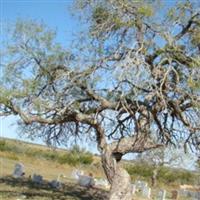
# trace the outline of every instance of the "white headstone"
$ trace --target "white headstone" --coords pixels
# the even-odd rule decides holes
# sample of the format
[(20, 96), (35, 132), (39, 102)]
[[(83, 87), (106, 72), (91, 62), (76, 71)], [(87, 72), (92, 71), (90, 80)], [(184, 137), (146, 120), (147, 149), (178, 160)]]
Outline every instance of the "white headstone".
[(180, 189), (182, 190), (179, 190), (179, 195), (183, 197), (193, 198), (191, 199), (193, 200), (200, 200), (200, 192), (194, 191), (184, 189)]
[(132, 184), (132, 194), (135, 194), (136, 190), (136, 185), (134, 184)]
[(33, 182), (37, 184), (42, 184), (43, 182), (43, 177), (41, 175), (33, 174), (32, 179)]
[(84, 172), (82, 170), (78, 170), (76, 169), (72, 171), (71, 177), (74, 179), (78, 180), (80, 175), (84, 175)]
[(148, 187), (148, 183), (143, 181), (138, 180), (138, 181), (135, 182), (136, 188), (138, 191), (143, 191), (143, 188)]
[(96, 185), (95, 184), (93, 177), (89, 176), (81, 175), (79, 175), (79, 179), (78, 182), (80, 186), (89, 187)]
[(106, 189), (109, 189), (110, 187), (110, 186), (109, 182), (105, 179), (101, 179), (103, 178), (99, 179), (94, 179), (96, 187), (97, 186), (102, 187)]
[(165, 200), (166, 196), (166, 190), (160, 190), (158, 194), (158, 200)]
[(143, 196), (149, 199), (151, 196), (151, 188), (147, 186), (145, 186), (142, 191)]
[(14, 178), (18, 178), (22, 177), (25, 173), (24, 166), (22, 163), (17, 163), (15, 166), (14, 170), (13, 175)]

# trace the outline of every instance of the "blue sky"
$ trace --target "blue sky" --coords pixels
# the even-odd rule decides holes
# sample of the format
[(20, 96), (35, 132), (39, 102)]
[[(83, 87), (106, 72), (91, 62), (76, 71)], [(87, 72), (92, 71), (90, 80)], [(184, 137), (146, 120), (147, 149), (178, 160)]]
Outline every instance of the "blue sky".
[[(6, 26), (13, 23), (18, 19), (33, 19), (44, 22), (46, 24), (51, 28), (56, 29), (57, 33), (57, 40), (66, 46), (69, 44), (72, 39), (74, 33), (76, 33), (80, 26), (78, 24), (77, 20), (73, 19), (69, 9), (73, 5), (73, 0), (0, 0), (0, 11), (1, 15), (0, 17), (1, 31), (1, 35), (5, 36), (4, 31)], [(19, 139), (23, 139), (18, 136), (16, 128), (17, 128), (16, 123), (16, 117), (8, 117), (6, 118), (0, 118), (0, 136), (14, 138)]]
[(1, 0), (1, 24), (6, 24), (14, 21), (19, 18), (25, 19), (29, 18), (31, 19), (35, 19), (41, 21), (45, 23), (50, 27), (57, 30), (58, 36), (60, 40), (60, 42), (65, 43), (70, 41), (71, 40), (72, 32), (75, 32), (77, 29), (77, 25), (75, 20), (73, 20), (71, 16), (68, 8), (72, 6), (73, 2), (73, 0), (38, 0)]

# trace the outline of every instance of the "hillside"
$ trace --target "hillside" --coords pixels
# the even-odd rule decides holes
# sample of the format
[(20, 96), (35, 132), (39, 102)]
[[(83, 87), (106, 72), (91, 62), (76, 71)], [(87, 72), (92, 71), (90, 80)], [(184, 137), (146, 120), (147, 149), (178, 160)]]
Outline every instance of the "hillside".
[[(3, 176), (11, 174), (14, 168), (14, 164), (20, 162), (25, 165), (26, 171), (27, 176), (35, 173), (39, 172), (48, 180), (55, 179), (60, 174), (64, 174), (69, 177), (71, 176), (71, 172), (76, 168), (83, 170), (88, 174), (92, 170), (96, 177), (100, 177), (103, 175), (103, 171), (101, 169), (98, 157), (94, 156), (90, 153), (76, 147), (74, 147), (71, 151), (67, 151), (62, 149), (53, 149), (47, 146), (29, 143), (17, 140), (7, 139), (0, 139), (0, 146), (1, 168), (2, 168), (1, 172), (1, 176)], [(46, 170), (48, 167), (48, 171)]]
[[(97, 178), (105, 177), (100, 163), (100, 158), (77, 147), (73, 147), (72, 149), (67, 151), (62, 149), (52, 149), (46, 146), (33, 144), (16, 140), (6, 139), (0, 138), (0, 164), (1, 168), (0, 173), (0, 197), (5, 200), (16, 199), (16, 195), (20, 199), (26, 198), (42, 200), (51, 199), (84, 200), (95, 199), (102, 199), (107, 192), (105, 190), (97, 189), (89, 189), (78, 186), (72, 177), (72, 171), (75, 169), (83, 170), (87, 174), (92, 172), (94, 177)], [(160, 170), (159, 187), (153, 188), (154, 194), (159, 188), (164, 188), (169, 191), (175, 188), (178, 188), (179, 184), (197, 184), (199, 180), (199, 174), (190, 172), (185, 170), (176, 170), (164, 167)], [(133, 180), (143, 180), (150, 183), (152, 171), (152, 166), (144, 166), (139, 163), (130, 163), (126, 161), (123, 163), (128, 170)], [(46, 182), (57, 178), (61, 174), (66, 176), (60, 180), (65, 184), (62, 190), (52, 192), (48, 187), (48, 183), (39, 188), (35, 187), (30, 181), (28, 177), (34, 174), (41, 174)], [(11, 176), (16, 163), (23, 163), (25, 167), (25, 178), (21, 181), (12, 178)]]

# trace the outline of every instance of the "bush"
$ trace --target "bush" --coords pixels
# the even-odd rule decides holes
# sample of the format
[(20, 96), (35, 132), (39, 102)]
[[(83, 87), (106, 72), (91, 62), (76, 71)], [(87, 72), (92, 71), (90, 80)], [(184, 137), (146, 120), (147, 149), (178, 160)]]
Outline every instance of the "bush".
[(194, 175), (190, 172), (184, 171), (186, 172), (182, 172), (181, 177), (182, 183), (180, 184), (183, 184), (183, 182), (186, 183), (184, 182), (189, 183), (195, 180), (195, 179)]
[(57, 160), (58, 154), (58, 153), (53, 151), (39, 150), (35, 150), (32, 148), (28, 149), (27, 149), (25, 153), (28, 157), (29, 156), (37, 158), (43, 158), (45, 159), (54, 161)]
[(9, 142), (7, 142), (4, 140), (0, 140), (0, 151), (5, 151), (17, 153), (21, 153), (22, 152), (22, 148), (19, 146)]
[(75, 146), (72, 146), (71, 150), (70, 148), (70, 153), (73, 154), (80, 154), (86, 151), (85, 150), (85, 149), (82, 148), (82, 149), (77, 145), (73, 145)]
[(89, 165), (92, 164), (93, 160), (93, 156), (89, 153), (81, 155), (80, 159), (79, 159), (81, 164)]
[(75, 166), (81, 164), (88, 165), (92, 163), (93, 161), (93, 155), (85, 150), (86, 149), (81, 149), (80, 147), (76, 145), (72, 147), (70, 151), (68, 151), (64, 154), (57, 151), (47, 150), (38, 149), (32, 148), (23, 147), (19, 144), (8, 143), (7, 144), (5, 140), (0, 140), (0, 151), (6, 151), (10, 153), (15, 153), (9, 158), (14, 159), (19, 159), (15, 156), (14, 158), (14, 154), (18, 153), (22, 153), (26, 155), (27, 156), (37, 158), (43, 158), (47, 160), (56, 161), (60, 163), (60, 164), (64, 164), (66, 163), (70, 165)]
[(10, 153), (5, 157), (9, 159), (18, 161), (19, 160), (18, 156), (14, 153)]
[(58, 153), (53, 151), (48, 151), (50, 152), (44, 152), (42, 153), (42, 157), (46, 158), (45, 159), (54, 161), (58, 159)]
[(28, 148), (25, 152), (26, 155), (32, 157), (42, 157), (42, 151), (40, 150), (35, 150), (31, 148), (29, 150)]
[[(173, 168), (165, 167), (160, 167), (158, 171), (158, 181), (161, 183), (169, 184), (173, 183), (178, 184), (195, 184), (196, 182), (195, 180), (197, 179), (195, 175), (191, 172), (183, 170), (171, 169)], [(126, 169), (131, 176), (131, 177), (135, 179), (136, 178), (145, 179), (146, 181), (150, 181), (153, 173), (153, 166), (149, 165), (143, 165), (139, 163), (132, 165), (128, 165), (127, 164)]]
[(58, 161), (60, 164), (64, 164), (66, 163), (70, 165), (75, 166), (81, 164), (89, 165), (90, 164), (93, 162), (93, 158), (92, 154), (88, 153), (78, 153), (73, 152), (73, 154), (71, 151), (58, 157)]
[(134, 164), (136, 165), (130, 165), (126, 166), (126, 169), (131, 176), (137, 176), (146, 178), (150, 178), (152, 176), (153, 172), (153, 167), (151, 166), (139, 164)]
[(6, 151), (8, 148), (6, 143), (5, 140), (0, 140), (0, 151)]
[(193, 183), (195, 179), (194, 174), (193, 176), (192, 172), (187, 171), (183, 171), (174, 169), (170, 169), (165, 167), (161, 167), (159, 170), (158, 175), (159, 180), (160, 180), (167, 184), (170, 183), (186, 184)]
[(59, 156), (58, 161), (60, 164), (66, 164), (66, 163), (70, 165), (75, 166), (78, 164), (79, 164), (79, 159), (77, 155), (69, 154), (71, 153), (66, 153), (66, 154)]

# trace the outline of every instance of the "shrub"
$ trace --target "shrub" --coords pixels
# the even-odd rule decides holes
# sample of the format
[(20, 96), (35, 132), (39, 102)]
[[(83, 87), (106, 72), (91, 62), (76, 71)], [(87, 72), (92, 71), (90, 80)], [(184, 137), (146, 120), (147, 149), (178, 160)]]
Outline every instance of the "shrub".
[(0, 151), (6, 151), (8, 148), (6, 143), (5, 140), (0, 140)]
[(36, 157), (41, 157), (42, 151), (40, 150), (35, 150), (32, 148), (28, 149), (25, 151), (25, 153), (27, 156)]
[(136, 165), (130, 165), (126, 166), (126, 169), (131, 176), (137, 176), (135, 175), (146, 178), (150, 178), (152, 176), (153, 172), (153, 167), (151, 166), (139, 164), (134, 164)]
[(194, 181), (194, 176), (191, 172), (185, 171), (186, 172), (182, 172), (181, 177), (181, 178), (183, 182), (180, 184), (184, 184), (182, 183), (184, 182), (188, 183)]
[(82, 154), (79, 159), (81, 164), (89, 165), (92, 164), (93, 160), (93, 158), (92, 154), (88, 153), (84, 154)]
[(53, 151), (48, 151), (50, 152), (42, 152), (42, 157), (46, 158), (45, 159), (54, 161), (58, 159), (58, 153)]
[(66, 163), (70, 165), (75, 166), (78, 164), (79, 164), (79, 159), (77, 155), (76, 153), (76, 155), (68, 153), (65, 154), (60, 156), (59, 155), (58, 162), (61, 164), (65, 164)]
[(75, 153), (70, 152), (66, 153), (60, 156), (58, 156), (58, 161), (60, 164), (64, 164), (66, 163), (70, 165), (75, 166), (81, 164), (89, 165), (90, 164), (93, 162), (93, 158), (92, 154), (88, 153)]
[(68, 162), (67, 159), (66, 155), (61, 155), (63, 156), (59, 156), (57, 160), (59, 162), (57, 163), (64, 164)]
[(15, 153), (11, 152), (5, 157), (12, 160), (17, 160), (18, 162), (19, 159), (17, 155)]
[(168, 167), (161, 167), (158, 172), (158, 179), (163, 182), (167, 184), (172, 183), (182, 184), (186, 184), (193, 183), (195, 179), (195, 175), (192, 174), (192, 172), (180, 170), (167, 168)]
[[(175, 183), (176, 184), (191, 184), (195, 183), (196, 178), (197, 179), (193, 173), (189, 171), (174, 169), (167, 167), (163, 167), (160, 167), (158, 171), (158, 175), (157, 177), (159, 182), (162, 183), (160, 182), (167, 184)], [(143, 165), (139, 163), (138, 163), (131, 165), (127, 165), (126, 168), (128, 172), (131, 176), (133, 178), (139, 177), (140, 179), (144, 179), (148, 181), (150, 181), (153, 173), (153, 166), (149, 165)]]
[(0, 140), (0, 151), (5, 151), (17, 153), (21, 153), (22, 152), (22, 148), (19, 146), (9, 142), (7, 142), (4, 140)]
[(71, 150), (70, 148), (70, 153), (73, 154), (79, 154), (80, 152), (80, 154), (86, 151), (85, 150), (85, 149), (82, 148), (82, 149), (77, 145), (73, 145), (75, 146), (72, 146)]

